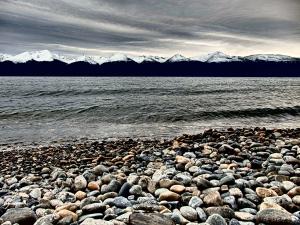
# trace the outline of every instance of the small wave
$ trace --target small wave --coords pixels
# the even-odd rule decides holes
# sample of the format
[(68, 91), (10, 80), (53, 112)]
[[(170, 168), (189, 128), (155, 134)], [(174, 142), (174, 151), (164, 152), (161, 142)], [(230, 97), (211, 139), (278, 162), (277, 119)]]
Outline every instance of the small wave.
[(287, 115), (296, 116), (300, 116), (300, 106), (269, 108), (261, 108), (228, 110), (206, 111), (197, 111), (199, 112), (184, 110), (186, 111), (174, 110), (167, 110), (155, 111), (149, 112), (148, 108), (136, 108), (131, 107), (125, 108), (109, 107), (105, 107), (96, 105), (90, 107), (73, 109), (75, 108), (63, 109), (35, 110), (30, 111), (6, 113), (4, 112), (0, 113), (0, 120), (6, 119), (13, 120), (25, 120), (29, 121), (31, 120), (56, 119), (75, 118), (77, 117), (91, 119), (98, 119), (103, 122), (130, 123), (172, 122), (178, 122), (183, 121), (188, 122), (205, 120), (209, 119), (230, 118), (268, 117), (277, 117)]
[(300, 116), (300, 106), (294, 106), (292, 107), (288, 107), (266, 108), (242, 109), (243, 110), (230, 110), (208, 111), (194, 112), (182, 114), (178, 113), (174, 115), (162, 115), (158, 114), (154, 115), (149, 115), (145, 118), (146, 122), (178, 122), (183, 121), (188, 122), (199, 121), (208, 119), (230, 118), (228, 119), (237, 118), (262, 117), (270, 117), (287, 115), (296, 116)]
[(177, 88), (131, 88), (109, 89), (99, 89), (77, 90), (72, 89), (70, 90), (37, 90), (30, 92), (23, 93), (22, 96), (27, 98), (32, 97), (57, 97), (64, 96), (62, 97), (79, 96), (90, 96), (113, 95), (136, 94), (163, 95), (167, 95), (169, 94), (174, 96), (179, 95), (198, 95), (215, 94), (236, 93), (240, 93), (257, 91), (257, 89), (246, 88), (242, 89), (214, 89), (204, 90), (194, 89), (180, 88), (176, 87)]

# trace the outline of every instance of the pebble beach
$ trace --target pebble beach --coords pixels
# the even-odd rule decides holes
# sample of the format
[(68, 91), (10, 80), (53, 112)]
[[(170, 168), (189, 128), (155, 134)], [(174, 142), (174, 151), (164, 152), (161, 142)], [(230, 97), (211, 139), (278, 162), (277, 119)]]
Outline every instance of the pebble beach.
[(207, 225), (300, 225), (300, 129), (276, 129), (254, 128), (248, 129), (208, 130), (196, 135), (184, 135), (168, 140), (121, 139), (113, 141), (88, 141), (81, 143), (40, 146), (25, 150), (15, 149), (0, 152), (0, 225), (7, 225), (117, 225), (156, 225), (194, 225), (198, 224)]

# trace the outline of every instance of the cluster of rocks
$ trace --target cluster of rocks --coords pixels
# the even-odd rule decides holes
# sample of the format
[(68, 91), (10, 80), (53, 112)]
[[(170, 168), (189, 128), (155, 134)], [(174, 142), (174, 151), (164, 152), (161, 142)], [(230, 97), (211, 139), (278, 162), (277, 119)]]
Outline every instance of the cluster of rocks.
[(198, 224), (209, 225), (252, 225), (256, 224), (277, 225), (300, 225), (300, 129), (274, 129), (257, 128), (253, 129), (229, 129), (225, 131), (209, 130), (197, 135), (184, 135), (173, 140), (125, 140), (85, 143), (81, 144), (40, 147), (25, 151), (14, 150), (0, 153), (0, 224), (5, 225), (17, 224), (22, 225), (67, 225), (71, 224), (94, 225), (152, 225), (157, 224), (164, 225), (183, 224), (194, 225)]

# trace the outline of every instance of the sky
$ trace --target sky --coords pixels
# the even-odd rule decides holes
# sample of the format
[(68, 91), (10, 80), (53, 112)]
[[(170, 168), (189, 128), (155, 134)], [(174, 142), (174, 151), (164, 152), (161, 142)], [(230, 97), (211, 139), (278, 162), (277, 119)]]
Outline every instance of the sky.
[(48, 50), (56, 53), (78, 55), (110, 55), (114, 53), (122, 53), (134, 55), (147, 55), (170, 56), (177, 54), (182, 54), (189, 57), (220, 51), (232, 55), (269, 54), (282, 54), (300, 57), (300, 0), (46, 0), (0, 0), (0, 53), (17, 54), (25, 51)]

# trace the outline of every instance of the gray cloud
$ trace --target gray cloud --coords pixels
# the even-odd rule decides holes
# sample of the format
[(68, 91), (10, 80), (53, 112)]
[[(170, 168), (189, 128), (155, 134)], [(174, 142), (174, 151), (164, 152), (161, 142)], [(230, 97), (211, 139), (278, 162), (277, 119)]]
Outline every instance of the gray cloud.
[(296, 0), (216, 0), (212, 1), (202, 0), (77, 0), (1, 0), (0, 5), (0, 52), (15, 54), (23, 51), (47, 49), (56, 52), (64, 52), (72, 54), (109, 54), (115, 52), (121, 52), (135, 54), (146, 54), (169, 55), (180, 53), (189, 56), (203, 54), (214, 51), (224, 51), (225, 53), (243, 55), (258, 53), (274, 53), (294, 55), (300, 56), (300, 2)]

